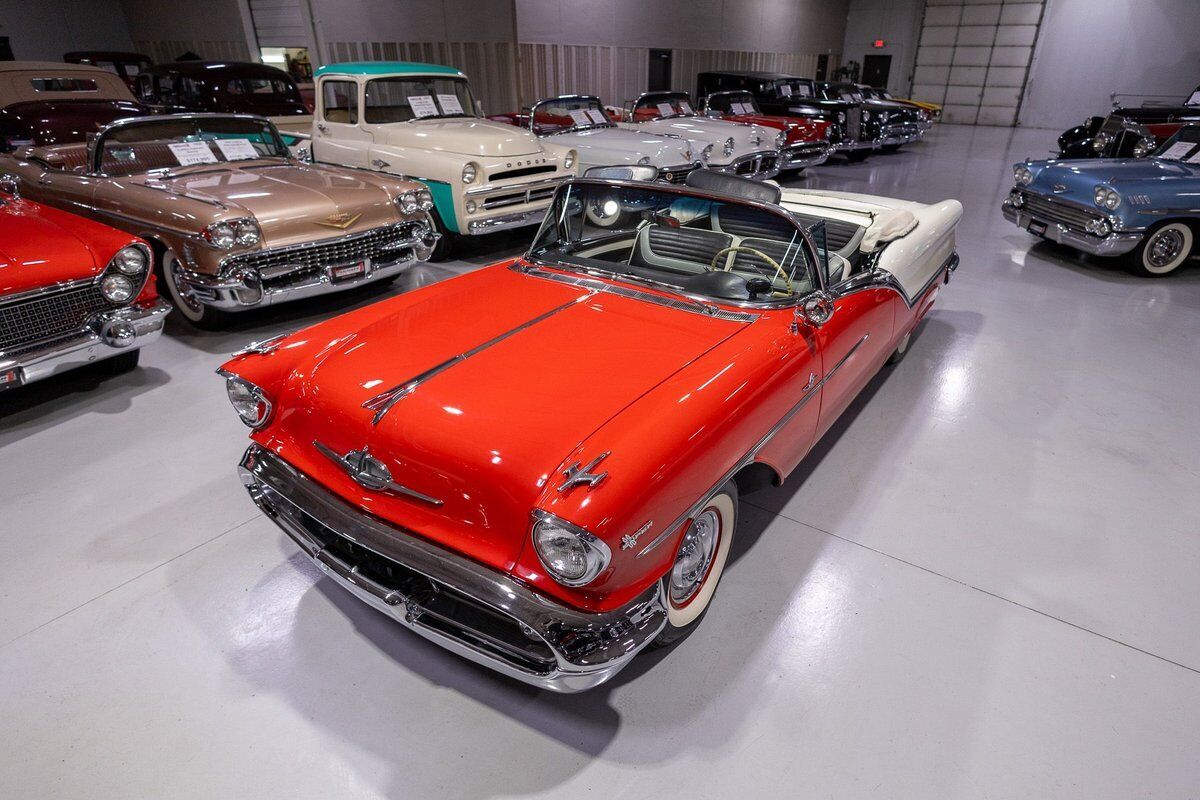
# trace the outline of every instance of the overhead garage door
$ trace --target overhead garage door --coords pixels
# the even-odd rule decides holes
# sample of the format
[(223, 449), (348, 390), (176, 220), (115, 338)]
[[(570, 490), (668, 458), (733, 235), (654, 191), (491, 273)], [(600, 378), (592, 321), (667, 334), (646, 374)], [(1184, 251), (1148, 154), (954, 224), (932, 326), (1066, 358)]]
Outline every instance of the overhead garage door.
[(1044, 0), (926, 0), (913, 78), (913, 99), (937, 103), (943, 106), (943, 121), (952, 123), (1015, 126), (1044, 7)]
[(309, 48), (311, 53), (314, 47), (310, 10), (307, 0), (250, 0), (249, 6), (259, 47)]

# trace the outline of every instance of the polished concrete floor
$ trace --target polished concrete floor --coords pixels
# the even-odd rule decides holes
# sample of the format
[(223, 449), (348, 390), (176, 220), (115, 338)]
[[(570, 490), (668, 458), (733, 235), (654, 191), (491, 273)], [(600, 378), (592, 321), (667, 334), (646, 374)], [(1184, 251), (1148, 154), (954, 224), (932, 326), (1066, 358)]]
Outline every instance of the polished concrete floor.
[(964, 203), (960, 268), (902, 364), (881, 373), (786, 485), (747, 497), (734, 559), (702, 628), (671, 651), (642, 656), (613, 683), (581, 697), (541, 694), (464, 662), (407, 633), (322, 578), (250, 503), (232, 470), (247, 438), (212, 370), (239, 345), (517, 251), (520, 236), (473, 243), (464, 262), (421, 267), (396, 287), (251, 317), (235, 332), (201, 335), (174, 322), (138, 372), (97, 384), (78, 374), (9, 394), (0, 421), (0, 795), (13, 798), (428, 797), (1199, 798), (1200, 782), (1200, 264), (1169, 280), (1144, 280), (1031, 239), (1002, 220), (998, 209), (1015, 160), (1048, 152), (1055, 132), (943, 126), (906, 152), (812, 170), (804, 185)]

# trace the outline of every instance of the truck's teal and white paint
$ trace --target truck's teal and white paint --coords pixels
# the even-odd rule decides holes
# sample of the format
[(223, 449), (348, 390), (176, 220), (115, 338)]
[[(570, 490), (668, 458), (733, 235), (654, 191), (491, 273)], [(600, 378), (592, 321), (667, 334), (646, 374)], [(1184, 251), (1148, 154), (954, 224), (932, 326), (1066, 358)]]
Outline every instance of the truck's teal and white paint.
[(539, 223), (558, 183), (579, 171), (575, 150), (543, 142), (528, 131), (484, 119), (463, 72), (448, 66), (405, 62), (363, 62), (326, 65), (316, 71), (316, 106), (311, 153), (314, 161), (383, 171), (424, 182), (431, 190), (442, 234), (473, 235)]

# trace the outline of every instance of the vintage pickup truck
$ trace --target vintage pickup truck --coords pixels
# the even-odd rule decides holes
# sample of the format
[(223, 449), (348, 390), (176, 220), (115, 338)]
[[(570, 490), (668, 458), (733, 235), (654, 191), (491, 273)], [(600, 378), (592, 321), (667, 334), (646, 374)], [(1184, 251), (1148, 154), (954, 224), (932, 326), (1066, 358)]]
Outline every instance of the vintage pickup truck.
[(453, 67), (407, 62), (366, 62), (325, 65), (316, 71), (317, 98), (312, 147), (313, 161), (378, 170), (421, 181), (428, 187), (436, 204), (431, 214), (441, 236), (432, 258), (445, 258), (456, 235), (474, 235), (540, 223), (558, 184), (578, 171), (576, 150), (541, 141), (532, 132), (483, 118), (464, 74)]

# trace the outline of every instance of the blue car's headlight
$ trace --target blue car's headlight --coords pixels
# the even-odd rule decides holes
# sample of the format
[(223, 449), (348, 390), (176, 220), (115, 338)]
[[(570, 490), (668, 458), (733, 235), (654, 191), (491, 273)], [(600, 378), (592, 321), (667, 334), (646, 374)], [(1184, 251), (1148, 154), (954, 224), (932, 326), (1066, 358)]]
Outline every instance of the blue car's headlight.
[(1097, 185), (1094, 189), (1094, 195), (1093, 197), (1095, 205), (1109, 210), (1114, 210), (1119, 207), (1121, 200), (1120, 195), (1112, 189), (1103, 185)]
[(1014, 167), (1014, 179), (1019, 185), (1026, 186), (1030, 185), (1034, 178), (1032, 171), (1028, 167), (1023, 164), (1019, 164)]

